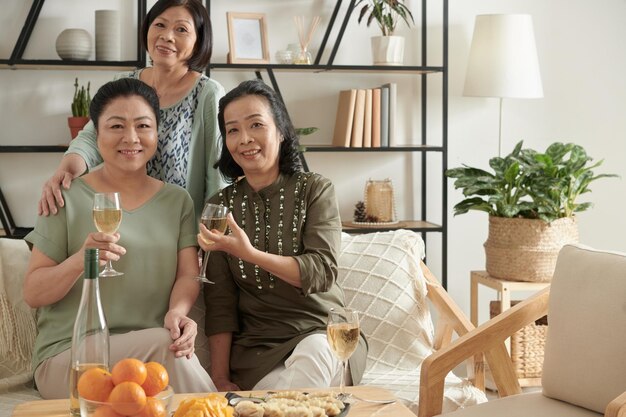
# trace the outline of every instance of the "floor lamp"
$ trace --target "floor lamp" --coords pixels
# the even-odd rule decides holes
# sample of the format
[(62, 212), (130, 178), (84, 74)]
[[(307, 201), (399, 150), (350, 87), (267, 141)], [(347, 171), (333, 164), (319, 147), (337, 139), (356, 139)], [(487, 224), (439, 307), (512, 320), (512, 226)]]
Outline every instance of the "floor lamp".
[(502, 106), (503, 98), (543, 98), (543, 91), (533, 29), (532, 16), (525, 14), (492, 14), (476, 16), (463, 95), (466, 96), (499, 98), (498, 156), (501, 156), (502, 140)]

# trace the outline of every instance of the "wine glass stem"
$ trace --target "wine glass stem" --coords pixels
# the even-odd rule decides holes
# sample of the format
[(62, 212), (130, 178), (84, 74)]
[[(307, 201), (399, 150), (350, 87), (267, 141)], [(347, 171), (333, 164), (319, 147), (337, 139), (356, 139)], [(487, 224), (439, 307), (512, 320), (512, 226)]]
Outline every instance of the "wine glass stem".
[(344, 360), (341, 363), (341, 369), (340, 388), (340, 394), (345, 394), (345, 380), (347, 368), (347, 362), (348, 361)]
[(203, 261), (200, 273), (200, 275), (202, 278), (206, 278), (206, 270), (208, 262), (210, 251), (206, 251), (204, 255)]
[(107, 271), (111, 271), (113, 269), (112, 265), (112, 261), (110, 260), (108, 260), (106, 264), (105, 269)]

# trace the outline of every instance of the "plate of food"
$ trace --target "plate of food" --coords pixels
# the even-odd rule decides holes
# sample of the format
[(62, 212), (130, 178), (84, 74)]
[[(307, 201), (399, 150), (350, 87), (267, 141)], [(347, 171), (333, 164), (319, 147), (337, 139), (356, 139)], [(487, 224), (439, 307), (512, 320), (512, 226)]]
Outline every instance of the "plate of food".
[(265, 416), (278, 417), (296, 416), (301, 417), (345, 417), (348, 413), (350, 404), (337, 399), (335, 394), (327, 391), (314, 392), (310, 393), (298, 391), (269, 392), (259, 397), (243, 396), (229, 391), (225, 396), (228, 400), (230, 405), (234, 407), (236, 417), (261, 417)]

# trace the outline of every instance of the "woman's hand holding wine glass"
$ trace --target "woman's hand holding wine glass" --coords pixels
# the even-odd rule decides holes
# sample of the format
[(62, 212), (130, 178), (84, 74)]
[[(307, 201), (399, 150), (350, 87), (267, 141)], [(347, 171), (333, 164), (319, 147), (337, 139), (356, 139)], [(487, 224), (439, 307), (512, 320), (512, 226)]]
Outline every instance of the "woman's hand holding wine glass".
[[(105, 193), (94, 193), (93, 217), (96, 228), (100, 232), (112, 235), (117, 232), (122, 219), (122, 211), (119, 193), (115, 192), (109, 192)], [(104, 269), (99, 275), (101, 277), (110, 277), (123, 275), (124, 274), (113, 269), (111, 260), (109, 260)]]
[[(206, 203), (201, 216), (201, 224), (205, 226), (208, 230), (225, 234), (227, 227), (227, 215), (229, 211), (227, 207), (210, 203)], [(214, 284), (214, 282), (209, 280), (206, 276), (206, 271), (210, 250), (205, 251), (203, 262), (201, 267), (200, 274), (197, 278), (199, 281), (207, 283)], [(208, 241), (200, 234), (200, 238), (207, 246), (212, 244), (215, 242)]]
[(342, 363), (342, 369), (339, 398), (349, 398), (349, 394), (345, 393), (345, 377), (347, 370), (347, 362), (356, 349), (359, 338), (359, 321), (357, 311), (347, 308), (331, 308), (328, 314), (327, 329), (327, 337), (329, 345), (333, 353)]

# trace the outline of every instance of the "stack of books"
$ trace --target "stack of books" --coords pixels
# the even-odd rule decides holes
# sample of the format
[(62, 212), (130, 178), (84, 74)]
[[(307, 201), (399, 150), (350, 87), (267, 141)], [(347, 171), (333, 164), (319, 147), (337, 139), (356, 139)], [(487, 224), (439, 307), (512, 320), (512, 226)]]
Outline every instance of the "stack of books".
[(395, 123), (397, 103), (397, 83), (388, 83), (376, 88), (364, 89), (350, 89), (340, 91), (332, 145), (338, 147), (388, 147), (396, 145)]

